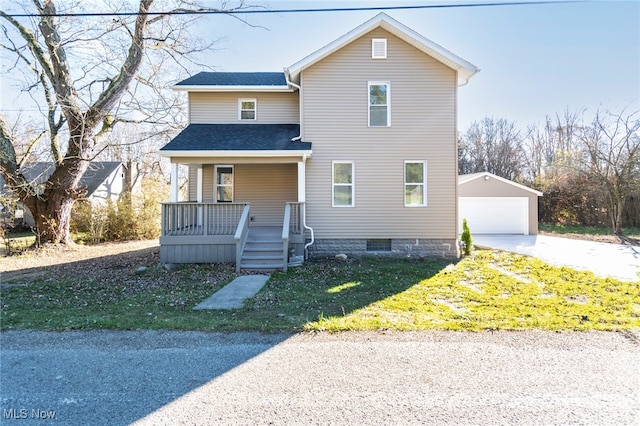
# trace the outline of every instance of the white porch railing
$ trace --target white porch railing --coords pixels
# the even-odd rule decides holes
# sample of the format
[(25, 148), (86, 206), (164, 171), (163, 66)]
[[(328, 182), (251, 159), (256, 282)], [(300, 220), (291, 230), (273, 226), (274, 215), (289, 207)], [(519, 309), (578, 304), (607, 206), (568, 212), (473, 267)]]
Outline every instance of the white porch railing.
[(162, 236), (195, 236), (218, 235), (235, 235), (239, 223), (245, 207), (247, 203), (203, 203), (186, 202), (182, 203), (162, 203)]

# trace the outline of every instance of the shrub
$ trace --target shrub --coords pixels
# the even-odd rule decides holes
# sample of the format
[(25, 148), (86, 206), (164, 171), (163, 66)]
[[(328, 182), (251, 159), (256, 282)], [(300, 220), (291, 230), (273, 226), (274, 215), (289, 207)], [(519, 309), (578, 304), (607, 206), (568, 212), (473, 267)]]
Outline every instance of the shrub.
[(133, 207), (130, 194), (125, 194), (119, 202), (115, 203), (111, 202), (107, 202), (108, 212), (107, 239), (111, 241), (122, 241), (140, 239), (138, 236), (138, 226), (139, 222), (137, 217), (137, 213)]
[(160, 234), (160, 201), (165, 198), (164, 187), (161, 182), (150, 180), (142, 183), (143, 189), (139, 198), (126, 193), (117, 203), (107, 199), (106, 205), (92, 204), (86, 200), (79, 200), (74, 206), (74, 213), (72, 218), (71, 229), (78, 239), (93, 243), (108, 241), (119, 241), (157, 238)]
[(462, 247), (464, 255), (470, 255), (473, 249), (473, 241), (468, 224), (466, 218), (464, 218), (462, 225), (463, 230), (461, 236)]
[(106, 240), (106, 230), (108, 226), (108, 215), (109, 211), (108, 206), (102, 205), (93, 205), (87, 200), (79, 200), (74, 203), (72, 218), (70, 224), (71, 232), (76, 235), (76, 240), (80, 242), (86, 242), (95, 244)]
[(140, 238), (145, 239), (151, 239), (159, 237), (160, 233), (161, 202), (167, 198), (167, 187), (166, 183), (152, 179), (147, 179), (142, 182), (143, 192), (141, 203), (138, 208), (138, 230)]

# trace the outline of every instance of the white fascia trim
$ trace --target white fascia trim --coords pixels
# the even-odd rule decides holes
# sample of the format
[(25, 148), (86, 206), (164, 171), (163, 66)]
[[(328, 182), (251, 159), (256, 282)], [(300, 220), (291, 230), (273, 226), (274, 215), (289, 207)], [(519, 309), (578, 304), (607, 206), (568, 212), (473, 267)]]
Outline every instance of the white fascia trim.
[(481, 70), (479, 68), (402, 24), (384, 13), (381, 13), (318, 50), (292, 65), (286, 69), (293, 81), (298, 82), (300, 72), (351, 42), (376, 28), (381, 27), (425, 53), (433, 57), (458, 72), (458, 85), (465, 85), (471, 77)]
[(542, 192), (536, 190), (499, 176), (488, 172), (478, 172), (470, 175), (466, 178), (459, 181), (458, 184), (459, 185), (478, 179), (486, 177), (492, 178), (505, 183), (526, 191), (531, 192), (538, 196), (543, 196)]
[(188, 157), (195, 158), (204, 157), (261, 157), (265, 158), (276, 157), (286, 157), (299, 156), (305, 159), (311, 156), (312, 152), (311, 150), (231, 150), (214, 150), (206, 151), (202, 150), (194, 151), (185, 150), (183, 151), (160, 151), (160, 155), (167, 158)]
[(458, 85), (461, 86), (467, 84), (470, 78), (480, 71), (478, 67), (455, 54), (438, 44), (423, 36), (412, 29), (386, 15), (386, 19), (383, 19), (379, 26), (427, 54), (433, 57), (458, 72)]
[(293, 92), (296, 90), (288, 85), (280, 86), (226, 86), (204, 85), (175, 85), (170, 88), (177, 91), (200, 92)]

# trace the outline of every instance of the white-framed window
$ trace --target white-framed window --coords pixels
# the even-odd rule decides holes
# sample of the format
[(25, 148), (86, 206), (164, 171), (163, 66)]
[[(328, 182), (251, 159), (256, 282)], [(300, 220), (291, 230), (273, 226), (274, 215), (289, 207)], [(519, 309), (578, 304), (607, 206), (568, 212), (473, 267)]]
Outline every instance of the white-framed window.
[(332, 207), (353, 207), (355, 202), (354, 197), (354, 161), (332, 161)]
[(427, 206), (427, 162), (423, 160), (419, 161), (412, 161), (404, 161), (404, 180), (405, 202), (405, 206), (409, 207), (422, 206)]
[(215, 170), (215, 198), (216, 202), (221, 203), (233, 202), (234, 196), (234, 188), (233, 165), (216, 165)]
[(370, 127), (386, 127), (390, 126), (390, 81), (368, 81), (368, 121)]
[(250, 99), (238, 99), (238, 120), (257, 120), (257, 100), (254, 98)]
[(372, 59), (387, 59), (387, 38), (372, 38)]

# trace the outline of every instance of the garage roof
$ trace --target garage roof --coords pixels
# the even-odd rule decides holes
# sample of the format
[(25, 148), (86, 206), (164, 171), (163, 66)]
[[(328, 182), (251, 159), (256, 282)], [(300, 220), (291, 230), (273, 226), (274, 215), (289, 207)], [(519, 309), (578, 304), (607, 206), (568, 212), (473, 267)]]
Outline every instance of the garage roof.
[(487, 172), (481, 172), (477, 173), (458, 175), (458, 186), (474, 180), (479, 179), (486, 179), (484, 180), (495, 179), (505, 183), (529, 192), (533, 193), (538, 196), (542, 196), (544, 194), (541, 192), (536, 190), (507, 179), (501, 177), (497, 175)]

